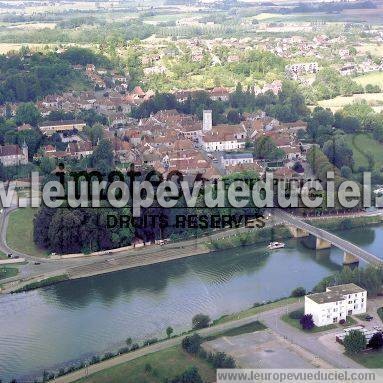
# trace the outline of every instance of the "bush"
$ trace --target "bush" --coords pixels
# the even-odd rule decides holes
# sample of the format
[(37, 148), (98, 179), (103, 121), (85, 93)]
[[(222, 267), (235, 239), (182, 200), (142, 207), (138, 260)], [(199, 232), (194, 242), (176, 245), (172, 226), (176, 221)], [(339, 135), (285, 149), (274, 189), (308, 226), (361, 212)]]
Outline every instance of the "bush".
[(216, 353), (211, 355), (210, 360), (214, 368), (235, 368), (235, 363), (234, 359), (223, 352), (218, 352)]
[(90, 364), (96, 364), (100, 362), (100, 357), (98, 356), (93, 356), (90, 362)]
[(171, 380), (171, 383), (203, 383), (203, 381), (196, 367), (192, 366), (192, 367), (186, 370), (182, 375), (178, 376)]
[(148, 346), (150, 345), (158, 342), (158, 339), (156, 338), (150, 338), (152, 339), (145, 340), (143, 344), (143, 346)]
[(301, 325), (304, 330), (311, 330), (314, 326), (314, 324), (313, 319), (311, 314), (304, 314), (300, 320), (300, 323)]
[(299, 310), (295, 310), (290, 313), (289, 316), (291, 319), (300, 320), (304, 315), (304, 310), (302, 309), (297, 309)]
[(200, 329), (208, 327), (211, 321), (210, 317), (208, 315), (202, 314), (196, 314), (192, 319), (192, 328), (196, 330), (196, 329)]
[(298, 287), (292, 291), (291, 296), (294, 297), (301, 297), (306, 295), (306, 291), (305, 288), (301, 287)]
[(339, 322), (339, 324), (344, 325), (346, 323), (345, 319), (341, 319)]
[(140, 348), (139, 345), (140, 344), (135, 343), (133, 344), (132, 345), (130, 349), (130, 351), (134, 351)]
[(360, 331), (358, 330), (351, 330), (345, 337), (343, 343), (347, 353), (354, 354), (360, 353), (362, 351), (366, 348), (366, 338), (364, 334)]
[(189, 353), (196, 354), (199, 352), (201, 343), (202, 343), (202, 337), (197, 334), (193, 334), (193, 335), (185, 337), (182, 341), (182, 347), (185, 351)]
[(104, 361), (105, 360), (107, 360), (113, 358), (115, 355), (113, 353), (109, 352), (105, 354), (104, 354), (102, 358), (100, 359)]
[(119, 349), (118, 353), (120, 354), (124, 354), (129, 352), (130, 351), (129, 347), (123, 347)]
[(382, 333), (378, 332), (373, 335), (368, 344), (368, 347), (376, 350), (382, 348), (383, 346), (383, 337)]

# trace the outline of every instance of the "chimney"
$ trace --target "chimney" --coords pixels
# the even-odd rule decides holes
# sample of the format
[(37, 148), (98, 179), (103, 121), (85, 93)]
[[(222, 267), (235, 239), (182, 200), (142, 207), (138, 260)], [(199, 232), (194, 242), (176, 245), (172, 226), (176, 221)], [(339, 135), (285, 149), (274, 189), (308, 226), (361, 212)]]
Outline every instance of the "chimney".
[(212, 129), (212, 110), (203, 110), (203, 132), (210, 132)]

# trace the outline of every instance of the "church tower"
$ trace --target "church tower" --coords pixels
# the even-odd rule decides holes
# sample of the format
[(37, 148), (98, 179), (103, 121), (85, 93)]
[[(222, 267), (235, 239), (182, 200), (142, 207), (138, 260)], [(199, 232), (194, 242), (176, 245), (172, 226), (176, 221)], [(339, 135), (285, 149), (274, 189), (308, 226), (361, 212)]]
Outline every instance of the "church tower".
[(25, 141), (25, 139), (22, 146), (22, 152), (25, 158), (23, 162), (22, 160), (23, 163), (28, 163), (28, 147)]

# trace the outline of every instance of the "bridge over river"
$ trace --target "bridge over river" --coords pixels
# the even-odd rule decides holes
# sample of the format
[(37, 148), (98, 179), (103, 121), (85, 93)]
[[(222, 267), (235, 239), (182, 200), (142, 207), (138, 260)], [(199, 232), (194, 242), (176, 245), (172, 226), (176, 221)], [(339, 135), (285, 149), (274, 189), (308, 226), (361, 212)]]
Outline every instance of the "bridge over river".
[(316, 237), (316, 249), (321, 249), (330, 248), (331, 246), (335, 246), (344, 252), (344, 257), (343, 264), (351, 264), (358, 263), (360, 259), (361, 259), (370, 264), (376, 266), (383, 266), (383, 259), (382, 259), (350, 242), (335, 235), (325, 230), (315, 227), (299, 218), (280, 209), (273, 209), (273, 215), (281, 220), (289, 229), (295, 238), (305, 237), (309, 235)]

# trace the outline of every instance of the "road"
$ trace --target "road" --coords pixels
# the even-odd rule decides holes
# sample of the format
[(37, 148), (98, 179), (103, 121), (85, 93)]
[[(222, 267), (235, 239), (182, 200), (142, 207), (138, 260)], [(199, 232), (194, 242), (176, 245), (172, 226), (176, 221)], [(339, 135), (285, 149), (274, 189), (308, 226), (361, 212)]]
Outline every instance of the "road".
[[(337, 333), (342, 331), (340, 329), (330, 330), (326, 332), (322, 332), (309, 334), (305, 333), (300, 330), (295, 328), (281, 320), (282, 316), (288, 312), (286, 306), (281, 308), (259, 314), (258, 319), (268, 327), (291, 343), (296, 345), (315, 355), (336, 368), (361, 368), (360, 365), (347, 357), (342, 353), (334, 352), (318, 341), (319, 337), (320, 337), (327, 333)], [(288, 311), (290, 312), (302, 306), (302, 302), (288, 307)], [(335, 334), (332, 341), (335, 342)]]

